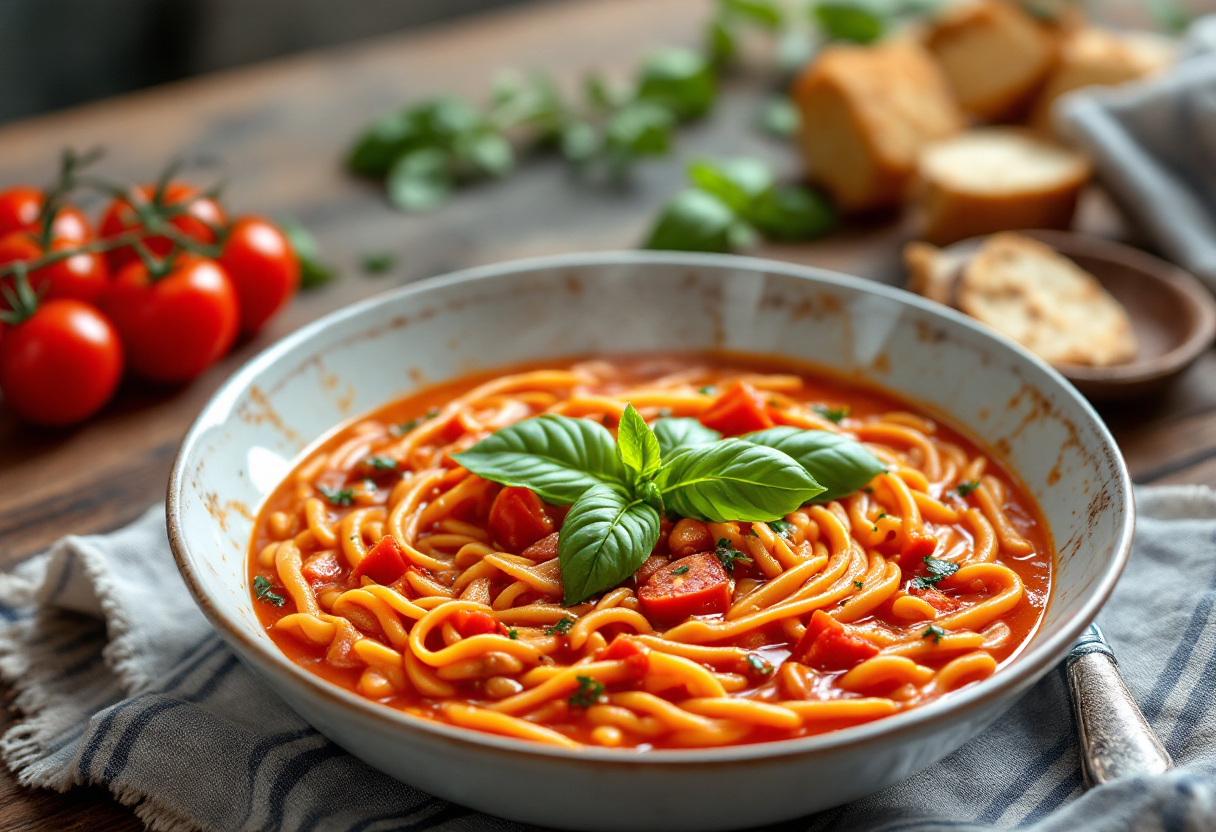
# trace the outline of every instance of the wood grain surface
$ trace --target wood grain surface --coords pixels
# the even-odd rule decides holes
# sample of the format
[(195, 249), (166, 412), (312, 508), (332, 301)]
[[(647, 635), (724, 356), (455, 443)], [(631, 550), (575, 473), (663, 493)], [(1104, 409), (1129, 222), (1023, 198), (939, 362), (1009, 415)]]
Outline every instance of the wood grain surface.
[[(755, 130), (765, 79), (754, 72), (732, 80), (713, 117), (682, 132), (672, 158), (643, 164), (625, 188), (577, 180), (555, 159), (530, 159), (508, 180), (470, 188), (433, 215), (409, 216), (392, 211), (375, 185), (347, 176), (340, 162), (354, 134), (368, 118), (399, 103), (445, 90), (483, 99), (495, 71), (545, 69), (572, 86), (592, 67), (623, 74), (656, 45), (697, 43), (710, 5), (704, 0), (575, 0), (533, 4), (370, 42), (171, 85), (0, 128), (0, 185), (50, 180), (60, 147), (106, 147), (105, 172), (132, 179), (148, 178), (176, 156), (220, 158), (230, 211), (293, 216), (309, 227), (343, 275), (330, 286), (302, 295), (274, 325), (187, 387), (169, 389), (130, 382), (99, 418), (71, 431), (38, 431), (19, 425), (0, 407), (0, 569), (38, 551), (64, 533), (102, 532), (123, 525), (162, 497), (178, 442), (208, 396), (234, 369), (280, 336), (339, 306), (397, 285), (467, 266), (542, 253), (636, 247), (656, 207), (683, 182), (683, 163), (697, 155), (753, 155), (765, 158), (786, 175), (797, 169), (790, 149)], [(1209, 353), (1168, 392), (1143, 401), (1103, 408), (1138, 482), (1216, 483), (1216, 357)], [(142, 824), (99, 788), (80, 788), (63, 795), (22, 789), (7, 772), (0, 774), (0, 830), (133, 830)], [(899, 251), (913, 231), (905, 222), (850, 227), (814, 244), (765, 248), (759, 253), (897, 284), (902, 278)], [(1109, 201), (1097, 190), (1087, 193), (1077, 226), (1084, 231), (1137, 243)], [(362, 254), (392, 251), (399, 265), (387, 275), (372, 277), (359, 273)]]

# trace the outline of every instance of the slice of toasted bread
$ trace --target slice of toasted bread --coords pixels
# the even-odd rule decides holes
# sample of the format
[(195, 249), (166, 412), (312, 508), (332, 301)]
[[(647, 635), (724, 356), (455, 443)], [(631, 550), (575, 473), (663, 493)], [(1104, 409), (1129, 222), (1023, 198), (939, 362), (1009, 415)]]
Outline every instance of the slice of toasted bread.
[(1107, 366), (1128, 362), (1136, 356), (1137, 344), (1127, 312), (1091, 275), (1043, 243), (1015, 234), (994, 235), (963, 268), (956, 290), (959, 309), (1021, 343), (1053, 365)]
[(917, 203), (921, 216), (923, 238), (941, 246), (964, 238), (1001, 231), (1032, 228), (1067, 229), (1071, 224), (1079, 192), (1090, 177), (1090, 165), (1084, 156), (1022, 128), (980, 128), (928, 145), (920, 157)]
[(894, 41), (871, 47), (833, 46), (824, 49), (796, 80), (791, 94), (801, 111), (803, 127), (799, 143), (809, 178), (824, 187), (843, 211), (851, 213), (894, 207), (902, 203), (921, 148), (929, 141), (954, 134), (965, 127), (965, 119), (951, 95), (940, 71), (920, 46), (908, 41)]
[(1176, 42), (1162, 36), (1147, 32), (1116, 32), (1086, 27), (1069, 32), (1063, 37), (1059, 60), (1035, 102), (1030, 122), (1037, 129), (1048, 130), (1051, 126), (1051, 107), (1059, 97), (1075, 89), (1096, 85), (1112, 86), (1147, 76), (1170, 66), (1177, 52)]
[(1024, 11), (1015, 3), (1004, 0), (981, 0), (956, 6), (946, 12), (927, 33), (925, 43), (942, 67), (963, 109), (969, 114), (986, 121), (1008, 121), (1023, 115), (1034, 94), (1044, 81), (1056, 61), (1057, 45), (1055, 34)]
[(911, 242), (906, 245), (903, 251), (904, 262), (908, 272), (907, 289), (926, 298), (951, 307), (954, 303), (954, 285), (959, 274), (958, 265), (942, 255), (941, 250), (935, 246), (921, 242)]

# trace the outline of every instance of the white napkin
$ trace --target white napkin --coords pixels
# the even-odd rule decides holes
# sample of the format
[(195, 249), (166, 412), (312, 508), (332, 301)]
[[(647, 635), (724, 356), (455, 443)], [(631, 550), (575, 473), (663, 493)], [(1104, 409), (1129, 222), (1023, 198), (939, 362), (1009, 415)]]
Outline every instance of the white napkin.
[[(520, 830), (525, 827), (442, 802), (367, 767), (319, 735), (283, 704), (230, 652), (195, 607), (173, 564), (159, 507), (125, 530), (108, 535), (68, 538), (0, 579), (0, 675), (19, 692), (15, 703), (27, 716), (0, 739), (0, 752), (23, 785), (64, 790), (85, 782), (104, 784), (155, 830), (284, 830), (288, 832), (386, 832), (392, 830)], [(1027, 829), (1036, 832), (1216, 829), (1216, 512), (1216, 494), (1204, 488), (1166, 487), (1140, 489), (1136, 541), (1131, 563), (1100, 619), (1119, 656), (1124, 677), (1180, 768), (1162, 777), (1134, 777), (1083, 793), (1063, 673), (1052, 672), (993, 726), (941, 763), (893, 787), (854, 803), (771, 829), (831, 832)]]
[(1065, 138), (1091, 156), (1099, 179), (1121, 207), (1147, 234), (1167, 257), (1198, 276), (1216, 292), (1216, 14), (1196, 20), (1186, 36), (1179, 64), (1159, 76), (1113, 88), (1091, 87), (1065, 95), (1055, 106), (1055, 122)]

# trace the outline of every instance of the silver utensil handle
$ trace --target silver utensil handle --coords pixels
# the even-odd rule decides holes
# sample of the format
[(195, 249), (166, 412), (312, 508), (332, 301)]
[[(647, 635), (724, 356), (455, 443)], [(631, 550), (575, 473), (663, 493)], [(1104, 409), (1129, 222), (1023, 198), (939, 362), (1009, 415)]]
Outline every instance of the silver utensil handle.
[(1085, 636), (1067, 657), (1066, 672), (1079, 737), (1082, 768), (1087, 786), (1100, 785), (1122, 776), (1134, 774), (1162, 773), (1173, 766), (1172, 760), (1148, 724), (1119, 673), (1113, 653), (1098, 631), (1090, 638)]

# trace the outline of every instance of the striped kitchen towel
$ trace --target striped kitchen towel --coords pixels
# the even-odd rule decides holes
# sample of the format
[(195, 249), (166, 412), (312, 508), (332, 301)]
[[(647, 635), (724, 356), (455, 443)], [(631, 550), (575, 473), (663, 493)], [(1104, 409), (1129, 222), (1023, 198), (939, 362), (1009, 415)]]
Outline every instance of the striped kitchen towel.
[[(154, 829), (385, 832), (389, 830), (510, 830), (526, 828), (438, 800), (372, 770), (319, 735), (278, 700), (225, 646), (195, 607), (177, 573), (168, 547), (160, 508), (113, 535), (69, 538), (0, 579), (0, 674), (17, 692), (16, 705), (26, 716), (0, 740), (0, 751), (23, 785), (64, 790), (83, 783), (103, 783)], [(773, 829), (825, 832), (1027, 829), (1038, 831), (1216, 830), (1216, 492), (1196, 487), (1163, 487), (1138, 490), (1139, 522), (1131, 564), (1099, 619), (1120, 658), (1123, 675), (1179, 767), (1164, 776), (1130, 778), (1086, 792), (1083, 787), (1062, 673), (1051, 673), (997, 723), (940, 764), (872, 797)]]

